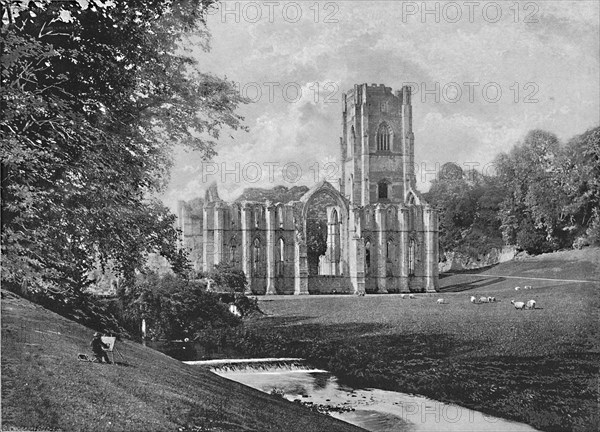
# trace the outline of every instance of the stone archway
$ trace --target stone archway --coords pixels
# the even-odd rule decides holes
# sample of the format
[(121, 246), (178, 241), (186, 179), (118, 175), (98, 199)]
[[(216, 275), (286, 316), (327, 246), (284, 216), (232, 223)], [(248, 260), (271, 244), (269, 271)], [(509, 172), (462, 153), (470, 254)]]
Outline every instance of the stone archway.
[(303, 236), (306, 241), (308, 289), (312, 293), (338, 292), (350, 292), (350, 283), (348, 265), (348, 206), (346, 201), (332, 185), (326, 182), (322, 182), (303, 196), (302, 221)]

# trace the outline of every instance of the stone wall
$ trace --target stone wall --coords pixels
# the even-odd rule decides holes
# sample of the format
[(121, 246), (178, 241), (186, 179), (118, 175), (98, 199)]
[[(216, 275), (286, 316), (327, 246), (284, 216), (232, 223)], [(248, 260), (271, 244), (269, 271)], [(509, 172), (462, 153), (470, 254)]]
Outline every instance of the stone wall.
[(353, 292), (349, 277), (342, 276), (333, 276), (320, 275), (316, 276), (308, 276), (308, 289), (310, 294), (348, 294)]

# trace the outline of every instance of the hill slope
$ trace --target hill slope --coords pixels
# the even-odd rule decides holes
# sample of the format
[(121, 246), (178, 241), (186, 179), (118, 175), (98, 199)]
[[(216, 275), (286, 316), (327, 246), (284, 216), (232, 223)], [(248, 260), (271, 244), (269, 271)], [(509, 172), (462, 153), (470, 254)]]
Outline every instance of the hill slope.
[(4, 290), (2, 296), (2, 430), (129, 431), (308, 431), (357, 431), (361, 429), (320, 414), (316, 414), (277, 397), (265, 394), (217, 376), (206, 370), (184, 364), (158, 352), (129, 341), (117, 342), (117, 346), (130, 365), (111, 365), (77, 361), (77, 352), (89, 353), (89, 343), (92, 331)]

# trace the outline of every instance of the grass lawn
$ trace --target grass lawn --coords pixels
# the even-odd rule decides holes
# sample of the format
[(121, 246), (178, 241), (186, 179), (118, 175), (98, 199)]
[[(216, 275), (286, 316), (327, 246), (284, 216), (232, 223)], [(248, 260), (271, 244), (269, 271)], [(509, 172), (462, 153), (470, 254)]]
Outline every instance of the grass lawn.
[[(250, 352), (263, 355), (284, 355), (306, 357), (316, 366), (326, 368), (349, 383), (425, 395), (441, 401), (454, 403), (494, 415), (523, 422), (545, 431), (590, 431), (598, 429), (598, 376), (600, 361), (600, 343), (598, 324), (600, 301), (600, 283), (587, 283), (532, 280), (525, 276), (520, 279), (511, 279), (497, 276), (457, 274), (441, 278), (441, 293), (430, 295), (423, 294), (412, 300), (395, 295), (283, 297), (261, 297), (260, 306), (267, 316), (249, 324), (259, 339), (248, 344)], [(559, 256), (558, 261), (549, 259), (515, 264), (516, 269), (508, 263), (486, 271), (492, 275), (503, 271), (519, 278), (523, 270), (544, 278), (544, 266), (566, 266)], [(516, 310), (510, 303), (511, 299), (524, 301), (536, 299), (539, 310)], [(500, 301), (490, 304), (470, 304), (470, 295), (495, 296)], [(589, 278), (597, 269), (579, 264), (579, 273), (584, 269)], [(514, 286), (533, 285), (533, 290), (515, 292)], [(444, 298), (448, 304), (438, 305), (437, 298)]]
[(324, 415), (317, 414), (275, 396), (271, 396), (217, 376), (201, 368), (186, 365), (158, 352), (129, 341), (116, 343), (130, 365), (109, 365), (77, 361), (77, 353), (90, 353), (89, 343), (92, 331), (29, 302), (10, 293), (2, 291), (2, 355), (1, 359), (2, 383), (2, 430), (91, 431), (130, 431), (141, 432), (164, 431), (290, 431), (341, 432), (362, 430)]

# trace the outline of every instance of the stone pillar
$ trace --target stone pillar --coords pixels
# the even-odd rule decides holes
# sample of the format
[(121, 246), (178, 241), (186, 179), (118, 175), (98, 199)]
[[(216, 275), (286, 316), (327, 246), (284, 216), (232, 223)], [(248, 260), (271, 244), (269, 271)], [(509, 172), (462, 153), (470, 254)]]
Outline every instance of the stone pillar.
[(400, 206), (398, 209), (398, 220), (399, 242), (400, 249), (399, 266), (400, 266), (399, 270), (400, 292), (406, 293), (410, 291), (409, 286), (409, 241), (409, 212), (408, 208), (404, 206)]
[(430, 207), (426, 205), (424, 212), (424, 283), (425, 292), (438, 292), (439, 286), (438, 253), (439, 253), (438, 236), (438, 217), (437, 212)]
[(377, 246), (376, 250), (377, 256), (377, 268), (375, 272), (377, 276), (377, 281), (378, 293), (387, 293), (387, 240), (386, 217), (386, 209), (381, 204), (377, 204), (375, 211), (375, 215), (377, 238)]
[(362, 237), (362, 227), (361, 214), (359, 208), (355, 207), (350, 210), (351, 214), (349, 224), (353, 229), (349, 231), (350, 240), (349, 241), (349, 269), (350, 279), (354, 295), (365, 295), (365, 259), (364, 240)]
[(275, 251), (276, 242), (275, 235), (276, 225), (278, 222), (276, 219), (276, 208), (269, 201), (266, 206), (266, 263), (267, 277), (266, 294), (269, 295), (277, 294), (275, 287), (276, 262)]
[(414, 135), (412, 129), (412, 116), (411, 91), (409, 86), (404, 86), (402, 89), (402, 103), (401, 108), (402, 130), (402, 134), (401, 138), (402, 142), (403, 164), (404, 182), (403, 187), (403, 196), (406, 196), (407, 192), (415, 185), (416, 180), (414, 172)]
[(303, 237), (297, 231), (295, 241), (295, 278), (294, 295), (305, 295), (309, 294), (308, 287), (308, 273), (307, 250), (307, 245)]
[(213, 270), (214, 262), (214, 202), (205, 202), (203, 210), (203, 220), (203, 264), (202, 266), (204, 271), (208, 272)]
[(214, 252), (213, 263), (214, 265), (219, 264), (223, 262), (224, 256), (224, 235), (225, 213), (225, 205), (221, 202), (217, 202), (214, 207)]
[(241, 224), (242, 240), (241, 244), (242, 250), (242, 269), (246, 275), (248, 286), (245, 294), (251, 294), (252, 276), (252, 226), (251, 222), (252, 210), (251, 206), (247, 203), (243, 203), (241, 210)]

